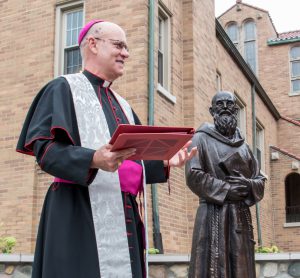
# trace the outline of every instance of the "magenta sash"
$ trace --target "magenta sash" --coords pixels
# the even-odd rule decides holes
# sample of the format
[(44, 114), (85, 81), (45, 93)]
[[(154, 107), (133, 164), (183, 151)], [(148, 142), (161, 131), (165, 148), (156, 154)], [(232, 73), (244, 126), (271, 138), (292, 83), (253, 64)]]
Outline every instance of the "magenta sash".
[(143, 176), (143, 167), (139, 164), (133, 161), (129, 160), (124, 160), (118, 170), (120, 183), (121, 187), (121, 191), (130, 193), (134, 195), (136, 195), (142, 190)]
[(67, 180), (62, 179), (57, 177), (55, 177), (54, 179), (54, 183), (55, 182), (67, 183), (74, 184), (74, 182)]
[[(124, 160), (118, 170), (121, 189), (121, 191), (130, 193), (134, 195), (136, 195), (142, 190), (143, 174), (143, 169), (141, 165), (133, 161), (129, 160)], [(56, 182), (74, 184), (74, 182), (56, 177), (55, 176), (54, 182)]]

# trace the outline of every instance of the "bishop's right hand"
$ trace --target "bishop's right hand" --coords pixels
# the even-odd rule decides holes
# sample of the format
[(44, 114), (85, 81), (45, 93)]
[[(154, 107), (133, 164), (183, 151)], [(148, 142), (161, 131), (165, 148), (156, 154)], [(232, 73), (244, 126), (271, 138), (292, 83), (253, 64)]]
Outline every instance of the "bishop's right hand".
[(90, 167), (93, 168), (99, 169), (110, 172), (114, 172), (117, 170), (124, 160), (133, 155), (136, 153), (136, 149), (134, 148), (123, 149), (123, 150), (111, 152), (112, 145), (108, 144), (101, 147), (97, 150), (95, 151), (92, 162)]

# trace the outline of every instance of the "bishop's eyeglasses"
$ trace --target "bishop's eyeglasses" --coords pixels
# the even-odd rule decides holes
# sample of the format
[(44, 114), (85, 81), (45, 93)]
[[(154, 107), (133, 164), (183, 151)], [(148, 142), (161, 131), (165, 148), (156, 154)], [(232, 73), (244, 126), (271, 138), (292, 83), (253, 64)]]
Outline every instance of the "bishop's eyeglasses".
[(97, 40), (103, 41), (105, 42), (107, 40), (112, 44), (119, 50), (122, 50), (124, 48), (128, 53), (129, 51), (129, 49), (126, 43), (123, 41), (112, 39), (106, 39), (94, 37)]

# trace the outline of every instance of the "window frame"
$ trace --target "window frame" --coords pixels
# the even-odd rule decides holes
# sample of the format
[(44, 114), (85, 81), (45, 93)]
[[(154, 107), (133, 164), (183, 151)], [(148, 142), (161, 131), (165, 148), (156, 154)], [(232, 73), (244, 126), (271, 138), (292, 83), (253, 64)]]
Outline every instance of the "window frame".
[(246, 105), (245, 103), (239, 96), (235, 91), (234, 94), (234, 95), (236, 99), (236, 105), (238, 106), (239, 110), (238, 114), (240, 115), (239, 119), (240, 127), (238, 124), (238, 126), (241, 131), (241, 132), (245, 139), (247, 134), (246, 117)]
[[(298, 196), (296, 193), (298, 192), (292, 192), (293, 187), (297, 187), (297, 184), (288, 184), (288, 180), (290, 177), (290, 179), (294, 176), (295, 176), (295, 180), (300, 179), (300, 174), (296, 172), (292, 172), (288, 174), (285, 179), (285, 222), (287, 225), (285, 226), (293, 226), (296, 224), (300, 224), (300, 202), (296, 205), (292, 204), (291, 197), (294, 196)], [(299, 211), (298, 215), (297, 215), (294, 213), (288, 213), (288, 209), (292, 209), (290, 208), (294, 207), (294, 211)], [(296, 221), (291, 221), (292, 218), (296, 219)]]
[[(157, 19), (158, 25), (158, 34), (157, 57), (157, 91), (164, 96), (173, 103), (176, 104), (176, 98), (171, 92), (171, 56), (172, 50), (171, 38), (172, 14), (160, 0), (158, 3), (158, 15)], [(163, 79), (161, 83), (159, 79), (160, 73), (159, 56), (160, 52), (163, 56), (163, 61), (162, 66), (163, 70), (162, 73)], [(161, 30), (160, 28), (160, 21), (163, 25)], [(161, 49), (160, 43), (162, 43), (162, 47)], [(160, 32), (162, 29), (162, 35)]]
[[(256, 120), (256, 140), (255, 144), (256, 152), (256, 157), (258, 161), (257, 150), (258, 149), (259, 149), (261, 153), (260, 160), (260, 170), (263, 172), (265, 172), (265, 129), (263, 125), (258, 121), (260, 120)], [(260, 143), (261, 148), (258, 148), (258, 138)]]
[[(239, 45), (239, 36), (240, 38), (239, 32), (239, 28), (237, 22), (232, 22), (234, 21), (230, 22), (226, 25), (226, 29), (225, 29), (228, 36), (236, 47), (237, 49)], [(228, 30), (231, 26), (235, 26), (236, 28), (236, 36), (237, 40), (235, 41), (233, 41), (228, 32)]]
[(295, 96), (300, 95), (300, 89), (296, 91), (293, 91), (293, 81), (298, 80), (300, 81), (300, 74), (293, 77), (292, 68), (293, 63), (298, 62), (300, 63), (300, 56), (296, 58), (292, 58), (291, 53), (293, 48), (300, 48), (300, 45), (298, 44), (292, 46), (289, 51), (289, 55), (290, 73), (290, 91), (289, 95), (291, 96)]
[[(66, 32), (65, 17), (67, 13), (79, 10), (82, 10), (82, 25), (84, 25), (85, 19), (85, 10), (84, 1), (77, 1), (75, 2), (63, 4), (56, 5), (56, 11), (55, 34), (55, 43), (54, 66), (54, 77), (60, 76), (60, 75), (64, 74), (65, 68), (65, 48), (65, 40)], [(79, 48), (78, 44), (69, 47), (71, 48)]]
[[(254, 73), (257, 74), (258, 70), (258, 66), (257, 51), (257, 30), (255, 21), (252, 19), (248, 19), (244, 21), (242, 25), (243, 35), (243, 55), (244, 59)], [(254, 70), (252, 64), (249, 63), (246, 56), (246, 44), (253, 42), (254, 42), (254, 58), (253, 56), (254, 62)], [(253, 23), (254, 27), (254, 37), (249, 39), (247, 38), (246, 40), (246, 30), (245, 26), (249, 23)]]

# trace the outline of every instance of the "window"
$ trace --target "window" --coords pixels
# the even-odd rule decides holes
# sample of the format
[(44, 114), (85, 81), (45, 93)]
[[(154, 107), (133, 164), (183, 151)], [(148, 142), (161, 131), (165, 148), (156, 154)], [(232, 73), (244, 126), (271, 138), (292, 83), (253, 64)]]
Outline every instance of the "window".
[(238, 44), (238, 28), (236, 23), (231, 23), (227, 25), (226, 32), (231, 40), (235, 45), (237, 48)]
[(286, 177), (285, 184), (286, 209), (286, 223), (296, 222), (300, 222), (300, 174), (296, 173), (291, 173)]
[(57, 15), (56, 30), (56, 38), (55, 73), (56, 75), (74, 73), (79, 72), (82, 68), (82, 63), (79, 46), (78, 45), (78, 37), (84, 21), (83, 16), (83, 7), (81, 3), (77, 3), (76, 5), (72, 4), (67, 4), (62, 6), (58, 6), (56, 14)]
[(251, 68), (254, 73), (256, 73), (256, 29), (254, 21), (248, 21), (244, 23), (244, 58), (245, 60)]
[(159, 5), (158, 24), (158, 29), (159, 27), (158, 34), (158, 82), (164, 89), (169, 90), (170, 80), (169, 82), (170, 76), (170, 56), (169, 52), (170, 46), (170, 17), (168, 13), (160, 6)]
[(221, 91), (222, 90), (221, 75), (219, 72), (216, 72), (216, 85), (217, 91)]
[(256, 157), (258, 161), (260, 169), (263, 171), (265, 170), (264, 163), (264, 129), (260, 123), (256, 122)]
[(235, 92), (236, 102), (237, 107), (238, 105), (239, 110), (237, 116), (237, 126), (240, 130), (242, 135), (245, 137), (246, 137), (246, 110), (244, 102), (240, 99), (236, 93)]
[(291, 72), (291, 94), (300, 94), (300, 46), (297, 46), (292, 48), (291, 47), (290, 54)]

